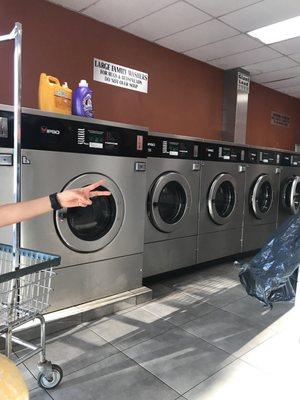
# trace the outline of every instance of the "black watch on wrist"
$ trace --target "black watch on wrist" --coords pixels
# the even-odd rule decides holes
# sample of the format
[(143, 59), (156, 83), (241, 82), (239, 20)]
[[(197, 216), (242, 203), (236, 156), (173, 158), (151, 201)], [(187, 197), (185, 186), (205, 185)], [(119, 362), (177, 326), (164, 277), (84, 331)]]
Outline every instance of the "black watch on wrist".
[(52, 209), (55, 211), (59, 210), (63, 208), (58, 200), (57, 193), (55, 193), (50, 195), (49, 196), (49, 197)]

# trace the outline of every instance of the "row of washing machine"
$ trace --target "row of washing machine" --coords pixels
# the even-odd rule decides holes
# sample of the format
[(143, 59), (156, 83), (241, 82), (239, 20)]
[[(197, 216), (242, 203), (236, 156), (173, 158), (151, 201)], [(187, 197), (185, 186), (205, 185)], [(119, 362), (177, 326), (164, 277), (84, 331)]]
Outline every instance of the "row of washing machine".
[(261, 248), (280, 223), (291, 215), (298, 213), (300, 201), (300, 154), (271, 149), (261, 149), (248, 146), (240, 146), (225, 142), (214, 142), (200, 141), (194, 138), (157, 134), (150, 134), (148, 142), (147, 209), (144, 256), (144, 276), (146, 277), (192, 265)]
[[(101, 178), (106, 179), (105, 187), (111, 191), (112, 196), (93, 199), (93, 205), (87, 208), (65, 209), (21, 223), (21, 243), (23, 247), (61, 255), (62, 261), (58, 277), (54, 282), (53, 311), (141, 287), (143, 278), (184, 267), (261, 247), (278, 222), (292, 213), (298, 212), (300, 156), (279, 151), (238, 146), (226, 143), (206, 142), (199, 139), (159, 134), (148, 134), (146, 128), (41, 112), (37, 110), (22, 109), (22, 201), (59, 191), (87, 185)], [(12, 181), (13, 114), (11, 106), (0, 106), (0, 204), (13, 201)], [(0, 229), (0, 242), (9, 243), (12, 238), (11, 228)]]

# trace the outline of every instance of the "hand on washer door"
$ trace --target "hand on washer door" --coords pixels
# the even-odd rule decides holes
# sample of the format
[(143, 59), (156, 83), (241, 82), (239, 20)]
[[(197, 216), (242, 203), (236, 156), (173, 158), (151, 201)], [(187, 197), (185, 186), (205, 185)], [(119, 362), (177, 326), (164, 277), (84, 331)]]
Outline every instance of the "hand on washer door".
[(0, 228), (12, 224), (27, 220), (54, 210), (57, 210), (62, 208), (85, 207), (92, 204), (91, 198), (98, 196), (111, 196), (110, 192), (105, 190), (101, 191), (95, 189), (100, 188), (106, 183), (103, 179), (88, 186), (81, 188), (69, 190), (56, 194), (56, 193), (46, 197), (36, 199), (15, 204), (9, 204), (0, 206)]
[(112, 194), (108, 191), (100, 191), (94, 189), (102, 188), (105, 183), (104, 179), (94, 183), (90, 185), (83, 188), (68, 190), (57, 194), (57, 198), (62, 208), (81, 207), (86, 207), (92, 204), (91, 198), (99, 196), (109, 196)]

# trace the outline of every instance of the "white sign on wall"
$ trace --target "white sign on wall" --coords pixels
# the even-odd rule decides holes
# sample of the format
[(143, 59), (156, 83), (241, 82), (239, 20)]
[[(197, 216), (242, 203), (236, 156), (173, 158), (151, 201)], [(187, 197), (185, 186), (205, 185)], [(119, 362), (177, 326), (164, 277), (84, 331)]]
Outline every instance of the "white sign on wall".
[(94, 80), (103, 83), (125, 88), (131, 90), (148, 93), (148, 74), (143, 72), (109, 62), (102, 60), (94, 58), (93, 77)]
[(291, 119), (291, 117), (287, 115), (279, 113), (279, 112), (272, 111), (271, 114), (271, 124), (273, 125), (277, 125), (285, 127), (290, 127)]

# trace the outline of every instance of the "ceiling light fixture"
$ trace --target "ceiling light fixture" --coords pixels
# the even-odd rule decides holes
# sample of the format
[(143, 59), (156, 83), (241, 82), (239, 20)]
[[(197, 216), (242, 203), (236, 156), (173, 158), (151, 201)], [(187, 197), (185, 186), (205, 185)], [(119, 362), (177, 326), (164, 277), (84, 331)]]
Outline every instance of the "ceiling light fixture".
[(300, 36), (300, 15), (283, 21), (266, 26), (249, 32), (247, 34), (258, 39), (265, 44), (269, 44), (293, 38)]

